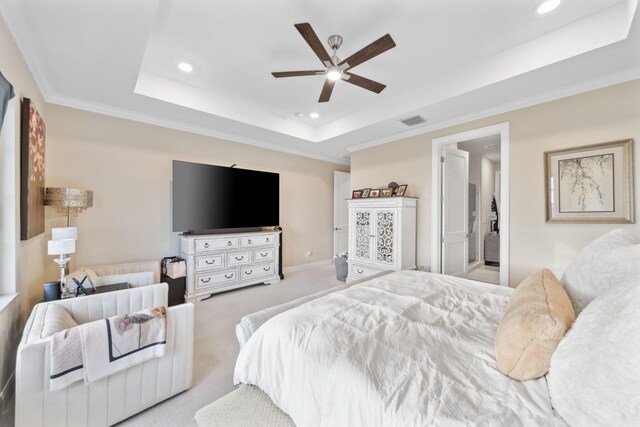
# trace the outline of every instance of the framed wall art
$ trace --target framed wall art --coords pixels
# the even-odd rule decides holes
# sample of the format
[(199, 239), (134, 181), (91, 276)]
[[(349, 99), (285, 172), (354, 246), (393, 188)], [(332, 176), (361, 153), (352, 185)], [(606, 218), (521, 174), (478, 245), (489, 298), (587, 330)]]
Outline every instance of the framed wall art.
[(21, 231), (21, 240), (27, 240), (44, 232), (44, 215), (45, 177), (45, 142), (46, 126), (32, 101), (25, 97), (22, 102), (21, 117), (21, 184), (20, 189), (21, 207), (20, 211)]
[(634, 223), (633, 180), (633, 139), (623, 140), (579, 147), (571, 149), (557, 150), (544, 153), (545, 168), (546, 208), (546, 222), (630, 223)]

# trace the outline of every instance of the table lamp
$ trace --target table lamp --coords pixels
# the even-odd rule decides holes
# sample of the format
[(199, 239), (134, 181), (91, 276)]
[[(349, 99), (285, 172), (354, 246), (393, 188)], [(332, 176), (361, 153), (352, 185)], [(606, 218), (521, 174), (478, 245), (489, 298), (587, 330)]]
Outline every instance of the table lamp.
[(65, 285), (65, 268), (70, 259), (70, 254), (75, 253), (75, 239), (63, 239), (61, 240), (48, 240), (48, 254), (59, 256), (53, 260), (60, 266), (60, 290), (63, 298), (66, 298), (67, 294), (67, 289)]

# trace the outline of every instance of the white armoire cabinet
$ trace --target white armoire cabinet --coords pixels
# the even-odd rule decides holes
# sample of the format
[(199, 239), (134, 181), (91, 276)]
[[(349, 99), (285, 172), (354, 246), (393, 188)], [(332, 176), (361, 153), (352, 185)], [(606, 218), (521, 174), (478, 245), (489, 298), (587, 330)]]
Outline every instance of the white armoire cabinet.
[(349, 268), (347, 282), (361, 279), (383, 271), (392, 270), (412, 269), (416, 268), (416, 211), (417, 199), (405, 197), (391, 197), (387, 198), (348, 199), (349, 219), (349, 256), (348, 260)]

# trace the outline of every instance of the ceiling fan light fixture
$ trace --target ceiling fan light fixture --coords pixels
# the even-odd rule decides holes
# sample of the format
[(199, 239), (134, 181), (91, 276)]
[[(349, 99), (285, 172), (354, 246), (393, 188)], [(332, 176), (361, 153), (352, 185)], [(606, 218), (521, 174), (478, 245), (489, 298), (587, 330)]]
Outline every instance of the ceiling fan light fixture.
[(554, 10), (559, 6), (560, 2), (560, 0), (545, 0), (539, 5), (537, 9), (537, 13), (541, 15), (546, 14)]
[(335, 68), (329, 68), (327, 72), (326, 76), (328, 80), (335, 81), (339, 80), (342, 76), (342, 72), (339, 69)]

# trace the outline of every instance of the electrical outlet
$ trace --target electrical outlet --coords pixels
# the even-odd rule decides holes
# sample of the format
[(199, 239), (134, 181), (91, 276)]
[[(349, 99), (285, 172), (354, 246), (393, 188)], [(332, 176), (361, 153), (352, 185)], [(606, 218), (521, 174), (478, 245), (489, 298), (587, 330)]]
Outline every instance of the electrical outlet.
[(313, 252), (310, 250), (306, 252), (306, 257), (309, 258), (312, 256)]

